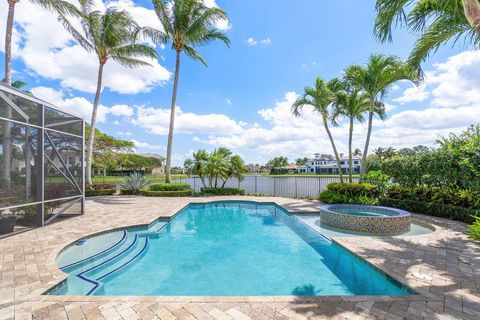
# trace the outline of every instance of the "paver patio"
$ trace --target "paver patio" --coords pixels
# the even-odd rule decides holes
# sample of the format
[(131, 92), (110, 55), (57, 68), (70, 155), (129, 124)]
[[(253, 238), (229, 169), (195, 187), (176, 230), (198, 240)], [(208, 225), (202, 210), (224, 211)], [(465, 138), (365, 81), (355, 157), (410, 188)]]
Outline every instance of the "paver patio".
[[(47, 296), (41, 294), (67, 276), (55, 266), (55, 257), (62, 248), (80, 238), (103, 231), (132, 225), (147, 224), (159, 217), (169, 217), (191, 202), (204, 202), (218, 200), (249, 200), (261, 202), (275, 202), (292, 212), (315, 212), (320, 204), (315, 201), (263, 197), (181, 198), (156, 198), (118, 196), (89, 198), (86, 202), (86, 214), (9, 237), (0, 240), (0, 319), (234, 319), (460, 319), (480, 319), (480, 243), (471, 241), (464, 233), (466, 229), (463, 224), (443, 219), (415, 215), (416, 220), (434, 225), (437, 231), (426, 235), (407, 237), (388, 237), (337, 238), (333, 239), (413, 289), (420, 294), (403, 297), (378, 296), (374, 297), (355, 296), (350, 297), (133, 297), (75, 296)], [(431, 276), (433, 280), (423, 281), (412, 276), (417, 271)]]

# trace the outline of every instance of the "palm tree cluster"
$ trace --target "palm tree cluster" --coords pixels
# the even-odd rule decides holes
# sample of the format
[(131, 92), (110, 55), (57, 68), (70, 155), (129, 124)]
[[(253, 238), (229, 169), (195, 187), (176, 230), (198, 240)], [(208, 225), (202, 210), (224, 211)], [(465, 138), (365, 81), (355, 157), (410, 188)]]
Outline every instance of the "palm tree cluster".
[(240, 156), (232, 153), (228, 148), (219, 148), (209, 153), (204, 150), (200, 150), (193, 153), (193, 159), (188, 159), (184, 162), (184, 166), (188, 175), (198, 175), (204, 187), (209, 188), (224, 188), (225, 185), (229, 178), (237, 178), (240, 182), (248, 172), (248, 168)]
[(378, 116), (381, 120), (385, 118), (385, 108), (383, 100), (391, 87), (397, 82), (401, 80), (417, 81), (420, 77), (420, 73), (413, 68), (410, 64), (396, 57), (379, 54), (373, 54), (366, 65), (352, 65), (344, 71), (342, 77), (326, 81), (318, 76), (313, 87), (306, 87), (303, 94), (293, 103), (292, 112), (295, 116), (300, 116), (302, 108), (307, 106), (312, 107), (319, 115), (332, 147), (341, 181), (343, 182), (343, 175), (338, 150), (329, 125), (338, 126), (346, 119), (348, 123), (348, 128), (349, 181), (352, 181), (352, 161), (353, 155), (352, 146), (354, 123), (358, 122), (362, 123), (368, 118), (367, 133), (361, 167), (361, 174), (365, 173), (367, 162), (367, 156), (369, 148), (374, 116)]
[[(181, 53), (184, 52), (188, 56), (206, 65), (206, 61), (194, 48), (206, 45), (217, 39), (222, 41), (229, 45), (229, 40), (225, 34), (215, 28), (215, 23), (220, 20), (227, 19), (226, 13), (220, 9), (207, 7), (202, 0), (152, 0), (155, 12), (164, 30), (159, 30), (149, 27), (140, 27), (127, 11), (113, 7), (109, 7), (104, 11), (95, 10), (95, 0), (78, 0), (78, 6), (63, 0), (29, 0), (58, 15), (59, 20), (83, 49), (96, 55), (98, 62), (97, 87), (94, 99), (91, 121), (91, 132), (95, 132), (97, 113), (103, 85), (103, 74), (106, 63), (112, 60), (128, 68), (133, 68), (151, 65), (145, 60), (158, 58), (156, 49), (140, 41), (149, 40), (158, 45), (163, 45), (170, 41), (176, 54), (175, 76), (173, 90), (167, 151), (166, 170), (167, 175), (166, 180), (170, 183), (170, 172), (176, 99), (178, 86)], [(12, 84), (11, 73), (11, 49), (15, 6), (20, 0), (7, 0), (9, 5), (7, 19), (5, 45), (5, 81), (8, 85)], [(91, 172), (95, 134), (90, 134), (87, 140), (86, 175), (86, 182), (91, 184)]]

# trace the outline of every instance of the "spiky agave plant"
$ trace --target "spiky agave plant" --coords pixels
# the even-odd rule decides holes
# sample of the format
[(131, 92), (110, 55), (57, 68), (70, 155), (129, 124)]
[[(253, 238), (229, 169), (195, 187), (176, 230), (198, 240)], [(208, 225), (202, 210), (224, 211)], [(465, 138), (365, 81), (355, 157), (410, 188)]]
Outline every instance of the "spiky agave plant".
[(134, 173), (124, 177), (122, 187), (124, 190), (128, 190), (130, 194), (131, 193), (134, 194), (138, 194), (140, 190), (148, 187), (149, 183), (146, 176), (143, 174), (138, 172), (134, 172)]

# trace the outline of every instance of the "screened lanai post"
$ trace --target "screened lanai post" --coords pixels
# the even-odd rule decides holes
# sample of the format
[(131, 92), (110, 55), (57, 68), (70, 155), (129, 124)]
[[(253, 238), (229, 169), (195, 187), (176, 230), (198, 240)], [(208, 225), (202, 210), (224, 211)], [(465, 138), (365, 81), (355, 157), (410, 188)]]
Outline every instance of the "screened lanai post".
[(27, 126), (25, 130), (25, 160), (24, 158), (25, 164), (25, 189), (26, 199), (30, 199), (31, 195), (31, 170), (30, 161), (32, 153), (31, 150), (31, 144), (30, 133), (31, 129)]

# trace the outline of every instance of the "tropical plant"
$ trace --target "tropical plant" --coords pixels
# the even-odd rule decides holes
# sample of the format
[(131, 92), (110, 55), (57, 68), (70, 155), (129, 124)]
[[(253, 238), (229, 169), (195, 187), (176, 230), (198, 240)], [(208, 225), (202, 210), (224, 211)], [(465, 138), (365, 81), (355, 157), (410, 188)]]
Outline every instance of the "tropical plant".
[(308, 158), (306, 157), (302, 158), (298, 158), (295, 160), (295, 164), (299, 166), (302, 166), (306, 164), (307, 161), (308, 163)]
[(184, 164), (187, 172), (190, 175), (194, 174), (199, 176), (204, 187), (207, 188), (224, 188), (228, 179), (233, 177), (241, 181), (248, 172), (248, 169), (243, 160), (239, 155), (234, 155), (226, 148), (219, 148), (209, 153), (204, 150), (200, 150), (193, 154), (193, 160), (186, 160)]
[(474, 216), (471, 217), (474, 219), (474, 222), (470, 225), (468, 227), (470, 231), (468, 234), (471, 237), (476, 240), (480, 240), (480, 217)]
[(410, 31), (418, 36), (413, 50), (410, 55), (409, 60), (413, 65), (417, 66), (440, 47), (452, 39), (454, 44), (461, 38), (478, 48), (480, 44), (480, 2), (477, 0), (376, 0), (376, 6), (377, 16), (375, 22), (375, 26), (374, 33), (381, 42), (392, 41), (392, 28), (397, 25), (403, 26), (407, 27)]
[[(366, 65), (353, 65), (347, 68), (344, 76), (352, 85), (362, 90), (367, 94), (369, 99), (368, 120), (367, 133), (361, 166), (361, 173), (362, 177), (366, 173), (367, 163), (367, 158), (370, 142), (374, 117), (378, 109), (379, 103), (383, 105), (383, 101), (393, 84), (401, 80), (407, 80), (414, 81), (420, 78), (419, 72), (414, 69), (407, 63), (393, 56), (387, 56), (380, 54), (373, 54)], [(381, 107), (383, 114), (385, 109)]]
[[(90, 0), (79, 0), (79, 7), (72, 6), (71, 11), (75, 11), (76, 15), (79, 19), (82, 27), (81, 30), (77, 30), (72, 22), (61, 12), (59, 18), (65, 28), (85, 50), (96, 54), (99, 63), (98, 67), (97, 84), (91, 120), (91, 131), (95, 132), (97, 114), (100, 96), (102, 89), (103, 73), (105, 64), (110, 60), (115, 61), (128, 68), (132, 68), (150, 65), (140, 58), (156, 58), (157, 56), (155, 49), (147, 45), (135, 43), (135, 36), (140, 28), (137, 24), (127, 12), (113, 7), (107, 8), (105, 12), (94, 10), (94, 1)], [(91, 183), (91, 172), (93, 153), (95, 134), (90, 134), (88, 138), (87, 148), (86, 171), (86, 177), (87, 183)]]
[(123, 180), (122, 189), (127, 190), (133, 194), (137, 194), (140, 190), (148, 187), (149, 183), (146, 176), (141, 173), (135, 172), (123, 178)]
[(328, 136), (334, 153), (341, 182), (343, 182), (343, 177), (339, 154), (337, 150), (336, 145), (329, 127), (329, 123), (331, 120), (331, 106), (336, 100), (337, 96), (335, 93), (339, 91), (342, 87), (340, 80), (335, 78), (326, 83), (322, 78), (318, 77), (317, 78), (313, 87), (306, 87), (302, 96), (295, 101), (292, 107), (292, 113), (297, 117), (301, 115), (301, 109), (306, 106), (311, 106), (321, 117), (323, 126)]
[(142, 29), (141, 35), (149, 39), (158, 44), (162, 44), (169, 40), (172, 44), (172, 48), (176, 51), (176, 60), (173, 90), (171, 105), (169, 130), (167, 147), (166, 170), (166, 182), (170, 183), (170, 170), (172, 154), (173, 137), (177, 94), (180, 67), (181, 53), (184, 52), (187, 56), (199, 61), (207, 67), (207, 62), (195, 49), (195, 47), (204, 46), (215, 40), (220, 40), (230, 47), (230, 42), (227, 36), (222, 32), (215, 28), (215, 23), (220, 20), (227, 19), (227, 14), (222, 10), (215, 7), (209, 8), (200, 0), (152, 0), (155, 11), (164, 30), (159, 30), (148, 27)]
[[(332, 121), (335, 126), (339, 126), (339, 119), (344, 117), (348, 119), (349, 127), (349, 141), (348, 145), (349, 159), (349, 182), (353, 182), (352, 176), (353, 172), (352, 171), (352, 144), (354, 124), (355, 121), (363, 122), (365, 113), (369, 110), (369, 102), (368, 95), (363, 92), (358, 88), (352, 87), (347, 87), (346, 89), (338, 92), (336, 100), (334, 103), (334, 109), (332, 117)], [(379, 105), (377, 108), (378, 113), (382, 114), (381, 108), (384, 107)]]

